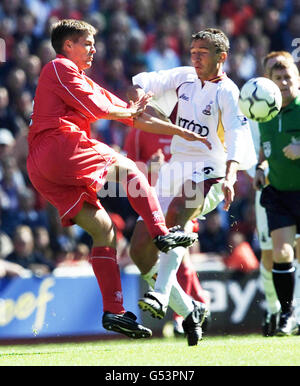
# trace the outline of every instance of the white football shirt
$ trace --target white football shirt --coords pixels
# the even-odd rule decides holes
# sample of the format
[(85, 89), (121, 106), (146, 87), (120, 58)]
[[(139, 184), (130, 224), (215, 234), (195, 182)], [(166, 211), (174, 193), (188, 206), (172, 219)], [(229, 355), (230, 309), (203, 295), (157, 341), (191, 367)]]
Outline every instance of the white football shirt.
[(224, 74), (209, 81), (205, 81), (203, 85), (197, 76), (194, 67), (185, 66), (157, 72), (141, 73), (133, 77), (133, 84), (138, 85), (147, 92), (152, 91), (155, 97), (154, 104), (174, 123), (186, 129), (194, 131), (207, 138), (212, 143), (212, 150), (209, 150), (201, 141), (188, 141), (178, 136), (173, 137), (171, 145), (171, 154), (185, 154), (212, 160), (216, 162), (224, 163), (228, 160), (234, 160), (240, 163), (239, 169), (248, 169), (257, 162), (255, 151), (247, 118), (241, 112), (238, 106), (239, 88)]

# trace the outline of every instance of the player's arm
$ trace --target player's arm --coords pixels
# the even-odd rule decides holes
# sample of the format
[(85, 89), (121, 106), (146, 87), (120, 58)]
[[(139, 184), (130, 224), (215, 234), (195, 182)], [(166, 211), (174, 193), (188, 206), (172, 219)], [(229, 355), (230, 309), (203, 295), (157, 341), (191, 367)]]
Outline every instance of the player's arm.
[(176, 90), (179, 85), (184, 81), (189, 79), (194, 79), (195, 75), (195, 68), (187, 66), (182, 66), (167, 70), (163, 70), (155, 72), (146, 72), (140, 73), (134, 76), (132, 80), (133, 85), (138, 86), (147, 92), (149, 91), (153, 92), (156, 97), (158, 97), (162, 95), (166, 92), (170, 90)]
[(260, 148), (259, 159), (257, 164), (253, 181), (253, 188), (256, 190), (260, 190), (265, 186), (266, 182), (266, 171), (268, 168), (268, 161), (264, 159), (264, 154), (262, 148)]
[(200, 136), (200, 135), (183, 128), (179, 126), (175, 125), (170, 122), (163, 121), (144, 112), (138, 116), (134, 120), (134, 127), (147, 132), (158, 134), (177, 135), (189, 141), (200, 141), (204, 143), (211, 150), (211, 143), (205, 138)]
[[(226, 172), (224, 182), (222, 188), (225, 199), (224, 210), (228, 210), (234, 198), (234, 187), (237, 177), (237, 171), (241, 169), (246, 169), (256, 163), (256, 155), (248, 122), (241, 113), (238, 106), (239, 90), (234, 84), (232, 87), (222, 89), (218, 96), (221, 119), (225, 133), (224, 133), (227, 152)], [(245, 155), (248, 155), (249, 159), (245, 161)]]
[(87, 81), (85, 77), (78, 73), (75, 67), (59, 62), (54, 61), (51, 75), (53, 81), (49, 83), (49, 87), (69, 106), (73, 108), (91, 120), (97, 120), (101, 118), (113, 120), (121, 120), (135, 117), (143, 111), (148, 102), (150, 95), (146, 94), (138, 100), (129, 105), (108, 91), (95, 84), (91, 80), (91, 84)]
[(226, 171), (224, 181), (222, 186), (222, 190), (224, 194), (224, 203), (223, 210), (228, 211), (230, 206), (234, 199), (235, 192), (234, 191), (234, 185), (236, 181), (239, 164), (237, 161), (233, 160), (228, 160), (226, 163)]

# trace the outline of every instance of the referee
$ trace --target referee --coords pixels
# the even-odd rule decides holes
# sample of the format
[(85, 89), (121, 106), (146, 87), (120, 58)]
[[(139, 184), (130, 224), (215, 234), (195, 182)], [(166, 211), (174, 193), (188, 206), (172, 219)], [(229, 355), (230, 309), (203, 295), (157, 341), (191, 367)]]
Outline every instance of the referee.
[[(274, 64), (270, 72), (270, 79), (275, 82), (280, 89), (282, 96), (282, 108), (279, 114), (270, 121), (259, 124), (261, 140), (261, 154), (254, 180), (254, 186), (257, 190), (264, 186), (261, 197), (261, 205), (266, 209), (269, 230), (272, 238), (273, 246), (273, 268), (272, 272), (274, 284), (281, 307), (281, 313), (276, 335), (283, 336), (298, 333), (298, 328), (293, 309), (293, 295), (295, 282), (294, 249), (296, 234), (300, 232), (300, 105), (299, 82), (299, 71), (295, 64), (284, 59)], [(269, 166), (268, 183), (266, 187), (264, 169)]]

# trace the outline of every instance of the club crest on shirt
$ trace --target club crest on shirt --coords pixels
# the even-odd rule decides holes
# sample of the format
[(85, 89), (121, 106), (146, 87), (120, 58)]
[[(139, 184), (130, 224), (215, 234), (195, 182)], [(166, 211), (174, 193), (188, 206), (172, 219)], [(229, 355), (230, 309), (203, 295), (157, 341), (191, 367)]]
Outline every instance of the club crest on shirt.
[(241, 123), (241, 125), (243, 125), (247, 124), (247, 120), (248, 121), (246, 117), (247, 116), (242, 115), (238, 115), (237, 117)]
[(206, 115), (211, 115), (211, 110), (213, 102), (214, 101), (210, 101), (208, 105), (206, 105), (205, 109), (201, 112)]
[(271, 154), (271, 142), (269, 141), (265, 142), (263, 142), (263, 149), (265, 157), (269, 158)]

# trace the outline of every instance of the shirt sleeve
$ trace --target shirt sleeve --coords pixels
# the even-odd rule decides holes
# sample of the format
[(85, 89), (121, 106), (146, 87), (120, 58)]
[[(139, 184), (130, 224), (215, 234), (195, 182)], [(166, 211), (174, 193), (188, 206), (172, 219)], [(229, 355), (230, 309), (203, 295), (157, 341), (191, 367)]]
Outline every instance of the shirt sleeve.
[(133, 85), (137, 85), (144, 89), (146, 92), (151, 91), (155, 94), (156, 97), (159, 97), (166, 92), (170, 90), (176, 90), (179, 85), (184, 82), (190, 79), (194, 79), (196, 75), (194, 68), (187, 66), (178, 67), (168, 70), (163, 70), (155, 72), (145, 72), (135, 75), (132, 79)]
[(84, 75), (79, 73), (76, 68), (59, 61), (52, 61), (53, 71), (52, 75), (54, 80), (51, 84), (53, 89), (52, 91), (56, 94), (69, 106), (70, 106), (91, 120), (95, 120), (106, 117), (106, 116), (114, 105), (126, 108), (127, 104), (106, 90), (103, 89)]
[(221, 120), (224, 128), (225, 136), (225, 141), (227, 152), (227, 160), (233, 160), (239, 163), (239, 169), (250, 169), (257, 161), (257, 159), (248, 120), (241, 112), (238, 105), (239, 93), (239, 89), (233, 83), (231, 87), (221, 88), (218, 95), (218, 99), (221, 115)]

